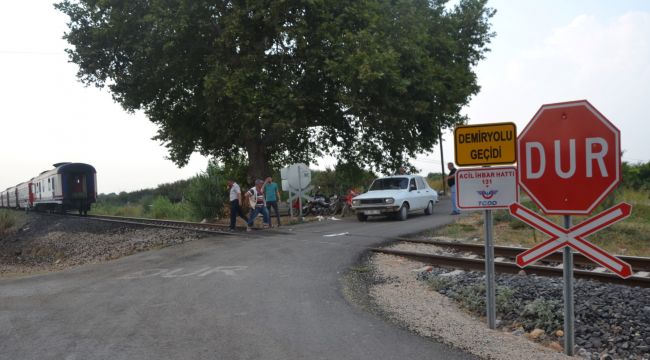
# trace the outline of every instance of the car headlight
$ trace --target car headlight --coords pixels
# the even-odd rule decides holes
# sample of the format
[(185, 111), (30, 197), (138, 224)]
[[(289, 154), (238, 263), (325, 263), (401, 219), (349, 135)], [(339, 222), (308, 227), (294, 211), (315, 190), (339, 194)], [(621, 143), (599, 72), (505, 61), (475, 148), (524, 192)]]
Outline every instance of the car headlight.
[(389, 204), (393, 204), (395, 202), (394, 198), (387, 198), (383, 200), (386, 202), (384, 203)]
[(353, 206), (357, 206), (360, 205), (360, 200), (353, 200), (352, 202)]

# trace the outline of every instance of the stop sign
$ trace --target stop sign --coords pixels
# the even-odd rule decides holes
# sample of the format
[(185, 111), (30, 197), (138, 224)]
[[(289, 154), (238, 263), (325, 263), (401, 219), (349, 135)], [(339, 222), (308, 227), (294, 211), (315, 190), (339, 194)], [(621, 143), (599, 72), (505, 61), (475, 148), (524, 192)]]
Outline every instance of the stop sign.
[(590, 213), (621, 181), (620, 142), (620, 131), (611, 123), (586, 100), (571, 102), (543, 105), (520, 134), (517, 140), (519, 183), (537, 205), (547, 214), (577, 215)]

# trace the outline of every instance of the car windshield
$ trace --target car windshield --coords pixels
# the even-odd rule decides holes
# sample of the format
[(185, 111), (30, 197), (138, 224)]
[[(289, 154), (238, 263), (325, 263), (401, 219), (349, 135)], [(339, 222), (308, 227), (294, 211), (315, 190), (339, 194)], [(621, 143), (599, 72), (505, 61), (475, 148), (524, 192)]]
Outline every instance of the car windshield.
[(371, 191), (386, 190), (391, 190), (408, 189), (408, 178), (397, 177), (399, 178), (384, 178), (376, 179), (371, 186), (369, 190)]

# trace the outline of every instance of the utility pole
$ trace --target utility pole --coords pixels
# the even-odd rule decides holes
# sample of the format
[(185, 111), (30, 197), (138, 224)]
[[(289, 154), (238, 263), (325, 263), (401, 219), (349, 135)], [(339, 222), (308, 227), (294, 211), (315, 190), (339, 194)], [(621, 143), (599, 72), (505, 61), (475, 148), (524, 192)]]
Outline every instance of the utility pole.
[(442, 181), (443, 191), (443, 192), (446, 196), (446, 189), (445, 170), (445, 166), (443, 150), (442, 137), (442, 128), (439, 134), (440, 153), (441, 157)]

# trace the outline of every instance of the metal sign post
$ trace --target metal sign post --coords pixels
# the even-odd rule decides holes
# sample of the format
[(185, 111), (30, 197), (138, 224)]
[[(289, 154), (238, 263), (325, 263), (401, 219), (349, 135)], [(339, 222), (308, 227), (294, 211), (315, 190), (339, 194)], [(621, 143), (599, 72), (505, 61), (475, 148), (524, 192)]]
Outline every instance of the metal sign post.
[(299, 212), (299, 217), (301, 220), (303, 215), (302, 210), (302, 203), (303, 193), (306, 193), (311, 188), (310, 184), (311, 180), (311, 173), (308, 166), (302, 163), (298, 163), (287, 166), (289, 167), (281, 169), (281, 175), (286, 181), (287, 187), (290, 193), (289, 199), (290, 213), (293, 217), (293, 205), (292, 201), (296, 195), (298, 198)]
[(485, 258), (486, 300), (486, 310), (487, 322), (490, 329), (496, 329), (496, 293), (494, 257), (493, 216), (492, 209), (505, 209), (518, 201), (517, 180), (517, 172), (515, 167), (484, 167), (480, 168), (461, 169), (456, 172), (457, 200), (458, 207), (462, 210), (480, 209), (484, 210)]
[(289, 192), (289, 196), (288, 200), (289, 210), (290, 217), (294, 217), (293, 213), (293, 209), (292, 198), (292, 193), (290, 187), (288, 191)]
[[(565, 354), (569, 356), (574, 356), (574, 308), (573, 285), (573, 257), (572, 250), (569, 246), (565, 246), (563, 253), (563, 273), (564, 287), (563, 291), (564, 311), (564, 342)], [(565, 229), (571, 228), (571, 216), (564, 216), (564, 225)]]
[(495, 168), (488, 165), (509, 164), (516, 162), (516, 125), (512, 123), (493, 123), (480, 125), (460, 126), (454, 129), (456, 164), (460, 166), (477, 165), (489, 166), (478, 169), (459, 169), (456, 174), (457, 198), (456, 202), (461, 210), (478, 209), (484, 209), (485, 255), (486, 299), (486, 312), (489, 329), (496, 329), (496, 300), (494, 256), (493, 225), (492, 208), (506, 208), (511, 204), (518, 201), (516, 167)]
[(486, 243), (485, 244), (485, 263), (486, 285), (486, 312), (488, 325), (490, 329), (496, 329), (496, 310), (495, 279), (494, 253), (493, 232), (493, 221), (492, 210), (484, 210), (484, 227)]
[(632, 213), (630, 204), (623, 203), (606, 210), (595, 216), (586, 220), (575, 226), (572, 225), (571, 216), (565, 215), (563, 228), (515, 202), (510, 207), (510, 214), (539, 230), (551, 236), (551, 238), (517, 255), (516, 260), (518, 266), (524, 267), (537, 261), (563, 247), (563, 279), (564, 283), (563, 292), (564, 311), (565, 353), (569, 355), (574, 355), (574, 316), (573, 283), (573, 255), (572, 250), (577, 250), (590, 259), (615, 273), (621, 277), (626, 278), (632, 275), (632, 269), (630, 265), (607, 253), (595, 245), (586, 241), (585, 237), (626, 218)]
[[(517, 264), (521, 267), (531, 264), (563, 247), (563, 286), (565, 354), (574, 355), (573, 249), (623, 278), (632, 276), (632, 267), (587, 241), (586, 237), (629, 216), (632, 208), (629, 204), (621, 203), (573, 226), (570, 215), (589, 215), (621, 181), (621, 156), (620, 131), (602, 114), (586, 100), (542, 105), (518, 137), (517, 142), (519, 185), (546, 215), (563, 215), (565, 225), (561, 227), (517, 203), (510, 207), (510, 214), (552, 237), (542, 243), (517, 255)], [(580, 146), (585, 152), (576, 151)]]
[(302, 222), (303, 215), (302, 208), (302, 182), (301, 184), (302, 173), (301, 166), (299, 165), (297, 166), (298, 176), (298, 194), (299, 214), (299, 218)]

